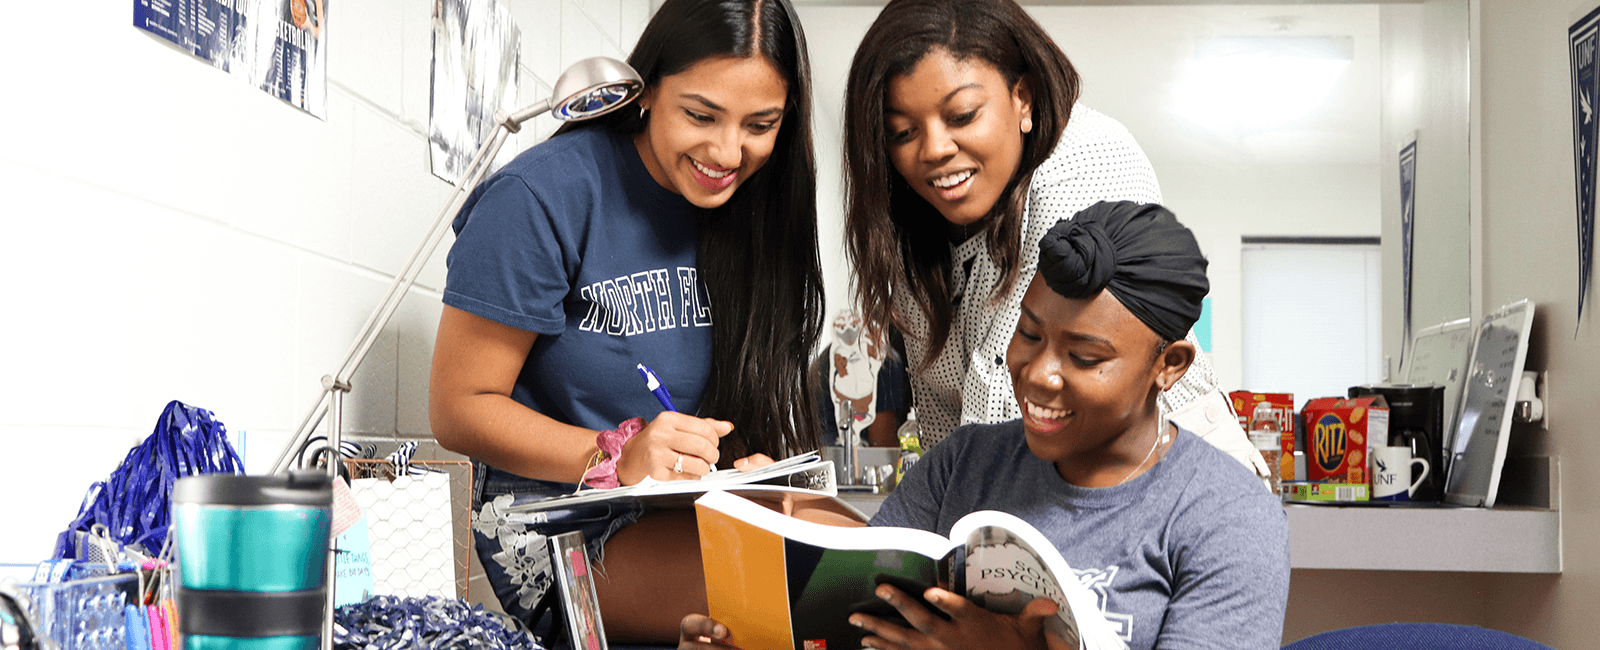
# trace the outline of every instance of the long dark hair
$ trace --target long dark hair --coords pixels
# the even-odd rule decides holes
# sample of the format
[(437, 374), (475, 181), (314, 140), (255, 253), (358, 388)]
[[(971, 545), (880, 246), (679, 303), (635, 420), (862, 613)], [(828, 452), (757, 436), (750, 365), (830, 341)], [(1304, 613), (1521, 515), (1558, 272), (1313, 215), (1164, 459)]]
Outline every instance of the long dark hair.
[(948, 221), (897, 173), (889, 159), (886, 111), (889, 82), (897, 76), (907, 74), (934, 49), (942, 49), (958, 60), (979, 59), (997, 68), (1011, 89), (1025, 79), (1032, 89), (1033, 130), (1024, 134), (1020, 166), (989, 213), (980, 220), (990, 256), (1004, 273), (993, 294), (966, 299), (998, 299), (1014, 287), (1020, 268), (1023, 212), (1033, 171), (1050, 156), (1065, 128), (1079, 93), (1079, 77), (1068, 59), (1039, 24), (1012, 0), (891, 0), (865, 34), (852, 62), (847, 83), (843, 149), (846, 173), (846, 246), (856, 271), (856, 290), (866, 327), (907, 326), (894, 317), (890, 295), (898, 280), (926, 316), (930, 328), (926, 362), (937, 356), (947, 340), (953, 312)]
[[(812, 141), (810, 69), (804, 34), (789, 0), (666, 0), (648, 24), (628, 60), (649, 88), (709, 57), (765, 57), (787, 81), (787, 104), (771, 158), (723, 206), (702, 212), (698, 250), (699, 275), (707, 287), (713, 307), (713, 368), (698, 415), (732, 421), (737, 428), (720, 445), (724, 462), (756, 452), (779, 458), (816, 448), (821, 444), (813, 394), (806, 389), (807, 362), (821, 335), (824, 294), (818, 250), (815, 159)], [(648, 127), (648, 116), (627, 108), (597, 120), (617, 132), (634, 135)]]

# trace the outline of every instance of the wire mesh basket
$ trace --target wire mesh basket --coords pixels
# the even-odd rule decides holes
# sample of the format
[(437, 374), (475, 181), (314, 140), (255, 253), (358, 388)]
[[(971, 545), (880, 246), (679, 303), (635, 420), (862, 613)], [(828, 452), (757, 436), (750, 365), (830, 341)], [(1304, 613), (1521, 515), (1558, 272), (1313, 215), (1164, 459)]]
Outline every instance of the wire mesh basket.
[[(18, 582), (0, 581), (0, 595), (9, 588), (27, 595), (22, 601), (23, 613), (40, 626), (33, 633), (53, 640), (61, 650), (121, 650), (127, 646), (128, 618), (124, 608), (136, 601), (140, 585), (138, 576), (133, 573), (114, 573), (110, 566), (86, 563), (72, 564), (66, 580), (57, 582), (28, 580)], [(8, 629), (13, 633), (21, 629), (16, 620), (8, 620), (7, 608), (0, 606), (0, 648), (13, 648), (18, 641), (4, 634)], [(0, 564), (0, 577), (22, 575), (24, 569), (31, 572), (35, 565)], [(20, 647), (30, 647), (24, 638)]]
[[(471, 529), (471, 504), (473, 473), (470, 461), (452, 460), (413, 460), (409, 461), (411, 476), (425, 476), (427, 472), (439, 472), (448, 475), (448, 514), (436, 512), (430, 502), (405, 491), (383, 491), (379, 502), (363, 507), (373, 545), (375, 569), (382, 561), (408, 575), (396, 575), (404, 583), (394, 595), (432, 595), (469, 599), (469, 573), (473, 551), (473, 537)], [(431, 552), (438, 535), (449, 534), (453, 568), (454, 593), (436, 593), (441, 577), (426, 569), (435, 558), (423, 555)], [(379, 479), (393, 483), (398, 476), (394, 464), (385, 459), (344, 459), (353, 483), (361, 479)]]

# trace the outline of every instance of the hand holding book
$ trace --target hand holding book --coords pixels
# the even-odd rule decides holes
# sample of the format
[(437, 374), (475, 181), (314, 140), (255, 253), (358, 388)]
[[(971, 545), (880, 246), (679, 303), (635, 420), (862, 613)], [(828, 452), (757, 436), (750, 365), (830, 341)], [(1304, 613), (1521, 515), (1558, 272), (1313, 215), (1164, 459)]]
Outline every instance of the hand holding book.
[[(927, 589), (918, 600), (893, 586), (884, 583), (874, 592), (895, 608), (909, 627), (865, 614), (850, 615), (849, 623), (867, 631), (869, 635), (862, 640), (863, 645), (880, 648), (983, 648), (1019, 648), (1061, 650), (1076, 650), (1076, 646), (1045, 630), (1046, 622), (1057, 615), (1060, 605), (1046, 597), (1034, 598), (1016, 615), (992, 612), (957, 594), (937, 587)], [(924, 607), (923, 600), (933, 606), (942, 616)]]
[[(924, 600), (936, 606), (943, 616), (926, 609), (919, 600), (888, 584), (879, 585), (876, 593), (898, 612), (911, 627), (907, 627), (865, 614), (853, 614), (848, 621), (869, 633), (861, 642), (863, 646), (879, 648), (947, 648), (953, 650), (968, 648), (987, 650), (997, 648), (1076, 650), (1077, 646), (1045, 631), (1045, 622), (1057, 614), (1059, 607), (1055, 601), (1041, 597), (1029, 602), (1020, 613), (1012, 615), (991, 612), (956, 594), (936, 587), (928, 589), (923, 595)], [(705, 615), (690, 614), (680, 624), (679, 650), (739, 650), (726, 626)]]

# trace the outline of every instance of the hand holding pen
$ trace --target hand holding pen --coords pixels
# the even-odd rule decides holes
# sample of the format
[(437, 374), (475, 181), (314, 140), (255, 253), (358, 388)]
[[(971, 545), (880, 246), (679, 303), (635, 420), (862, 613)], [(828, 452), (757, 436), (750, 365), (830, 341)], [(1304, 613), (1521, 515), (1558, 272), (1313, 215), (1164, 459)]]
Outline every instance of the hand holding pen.
[(618, 476), (623, 485), (635, 484), (647, 476), (661, 481), (697, 479), (714, 470), (720, 455), (718, 448), (720, 438), (731, 432), (733, 425), (729, 422), (678, 413), (669, 392), (656, 374), (642, 363), (636, 367), (651, 392), (664, 409), (636, 435), (625, 443), (618, 464)]
[[(666, 411), (677, 412), (669, 392), (665, 386), (651, 369), (641, 363), (637, 368), (646, 381), (646, 386), (656, 397)], [(734, 467), (742, 471), (749, 471), (774, 463), (773, 459), (764, 454), (759, 453), (734, 461)], [(675, 470), (681, 468), (675, 466)], [(713, 467), (716, 462), (712, 462)]]

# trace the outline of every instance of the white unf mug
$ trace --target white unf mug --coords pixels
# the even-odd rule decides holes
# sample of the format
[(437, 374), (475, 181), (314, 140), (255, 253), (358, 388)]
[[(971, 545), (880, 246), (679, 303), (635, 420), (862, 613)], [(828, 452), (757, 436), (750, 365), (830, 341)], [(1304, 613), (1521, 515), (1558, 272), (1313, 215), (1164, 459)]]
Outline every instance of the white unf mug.
[[(1426, 479), (1430, 468), (1428, 461), (1422, 458), (1412, 458), (1410, 447), (1400, 446), (1389, 446), (1375, 449), (1371, 457), (1372, 498), (1378, 500), (1406, 501)], [(1411, 466), (1417, 462), (1423, 466), (1412, 481)]]

